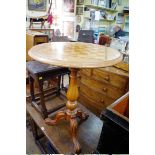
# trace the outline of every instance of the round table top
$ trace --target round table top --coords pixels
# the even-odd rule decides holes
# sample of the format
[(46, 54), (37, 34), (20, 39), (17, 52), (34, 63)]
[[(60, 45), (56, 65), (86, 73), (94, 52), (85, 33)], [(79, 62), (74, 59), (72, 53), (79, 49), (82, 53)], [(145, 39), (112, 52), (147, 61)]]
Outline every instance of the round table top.
[(29, 56), (36, 60), (44, 63), (53, 65), (58, 66), (73, 68), (97, 68), (102, 67), (111, 66), (121, 61), (122, 60), (122, 56), (120, 52), (116, 50), (106, 46), (89, 43), (77, 42), (52, 42), (50, 43), (45, 43), (34, 46), (29, 50)]

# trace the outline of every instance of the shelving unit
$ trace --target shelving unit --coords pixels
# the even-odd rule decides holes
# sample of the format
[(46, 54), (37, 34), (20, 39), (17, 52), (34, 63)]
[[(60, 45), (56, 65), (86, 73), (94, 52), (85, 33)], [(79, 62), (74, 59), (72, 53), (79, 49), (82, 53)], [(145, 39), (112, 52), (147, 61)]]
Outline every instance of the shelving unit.
[[(115, 20), (103, 19), (101, 17), (100, 21), (105, 21), (110, 22), (114, 22)], [(92, 18), (88, 17), (84, 16), (84, 18), (90, 19)]]
[[(105, 12), (106, 16), (110, 16), (109, 15), (113, 16), (113, 18), (111, 17), (102, 18), (102, 16), (99, 20), (95, 20), (92, 22), (99, 22), (100, 20), (101, 24), (99, 25), (104, 25), (102, 24), (109, 26), (109, 24), (112, 24), (112, 22), (115, 22), (115, 18), (116, 14), (118, 11), (118, 10), (110, 8), (105, 7), (100, 5), (100, 0), (98, 0), (98, 1), (97, 5), (98, 4), (97, 6), (95, 2), (95, 5), (92, 0), (85, 0), (84, 7), (88, 7), (86, 8), (91, 9), (97, 11), (99, 11), (100, 10)], [(91, 17), (90, 13), (86, 13), (86, 16), (85, 13), (87, 11), (84, 11), (84, 16), (83, 16), (85, 20), (89, 19), (90, 21)]]
[(110, 8), (106, 8), (101, 6), (90, 4), (85, 4), (85, 7), (94, 8), (92, 9), (100, 10), (104, 10), (112, 12), (116, 12), (118, 11)]
[(129, 33), (129, 14), (127, 13), (128, 14), (124, 14), (124, 18), (123, 29), (126, 33)]

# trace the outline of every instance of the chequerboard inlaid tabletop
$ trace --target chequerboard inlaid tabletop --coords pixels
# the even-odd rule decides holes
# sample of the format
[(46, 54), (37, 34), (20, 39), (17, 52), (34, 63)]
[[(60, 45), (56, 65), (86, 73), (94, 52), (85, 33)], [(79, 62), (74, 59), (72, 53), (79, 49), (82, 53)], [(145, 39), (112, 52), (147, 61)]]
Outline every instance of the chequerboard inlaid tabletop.
[(50, 43), (45, 43), (37, 45), (33, 47), (29, 50), (29, 56), (38, 61), (49, 64), (58, 66), (74, 68), (94, 68), (110, 66), (115, 64), (121, 61), (122, 60), (122, 56), (120, 52), (116, 50), (106, 46), (89, 43), (77, 42), (52, 42)]

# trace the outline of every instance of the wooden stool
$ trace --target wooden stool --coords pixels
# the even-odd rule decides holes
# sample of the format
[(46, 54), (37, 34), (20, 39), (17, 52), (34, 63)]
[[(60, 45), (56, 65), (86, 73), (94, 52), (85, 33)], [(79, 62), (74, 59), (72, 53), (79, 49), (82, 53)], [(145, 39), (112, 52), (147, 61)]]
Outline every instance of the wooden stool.
[[(49, 114), (59, 109), (60, 108), (62, 108), (62, 105), (52, 109), (48, 110), (47, 109), (45, 103), (44, 97), (51, 95), (55, 95), (53, 94), (59, 95), (60, 93), (60, 88), (61, 76), (65, 74), (69, 74), (69, 72), (68, 68), (59, 67), (55, 66), (53, 66), (41, 63), (37, 61), (28, 61), (26, 64), (26, 68), (28, 72), (30, 88), (31, 99), (31, 103), (36, 109), (38, 111), (42, 114), (43, 118), (47, 118)], [(57, 86), (48, 90), (45, 92), (43, 89), (43, 83), (45, 80), (49, 80), (54, 78), (57, 78)], [(39, 94), (39, 98), (36, 97), (34, 90), (34, 82), (35, 80), (38, 84)], [(39, 99), (40, 99), (40, 106), (42, 107), (39, 107), (39, 103), (35, 102)], [(48, 94), (45, 94), (46, 93)]]
[(29, 28), (32, 28), (33, 26), (34, 21), (36, 23), (41, 24), (41, 30), (44, 26), (45, 29), (45, 25), (44, 24), (46, 20), (47, 22), (47, 18), (30, 18), (30, 23)]

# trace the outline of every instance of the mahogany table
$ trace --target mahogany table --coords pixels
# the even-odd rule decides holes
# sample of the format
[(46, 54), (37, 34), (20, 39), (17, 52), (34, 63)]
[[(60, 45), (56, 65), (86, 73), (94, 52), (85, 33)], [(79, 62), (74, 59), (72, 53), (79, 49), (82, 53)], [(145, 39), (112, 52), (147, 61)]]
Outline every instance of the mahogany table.
[(77, 83), (77, 73), (79, 68), (97, 68), (102, 67), (111, 66), (121, 61), (122, 57), (121, 53), (116, 50), (109, 47), (104, 46), (90, 43), (74, 42), (53, 42), (49, 43), (46, 43), (34, 46), (29, 51), (29, 56), (38, 61), (48, 64), (65, 67), (69, 67), (71, 71), (70, 78), (70, 82), (69, 87), (67, 93), (67, 98), (68, 100), (66, 104), (66, 109), (57, 113), (54, 119), (48, 119), (50, 118), (45, 119), (45, 122), (50, 125), (54, 125), (60, 121), (60, 120), (65, 119), (69, 121), (70, 122), (70, 126), (72, 138), (74, 145), (75, 152), (78, 153), (81, 151), (81, 147), (77, 139), (77, 120), (76, 118), (78, 117), (83, 120), (87, 118), (88, 116), (85, 112), (81, 111), (77, 106), (77, 100), (79, 95)]

